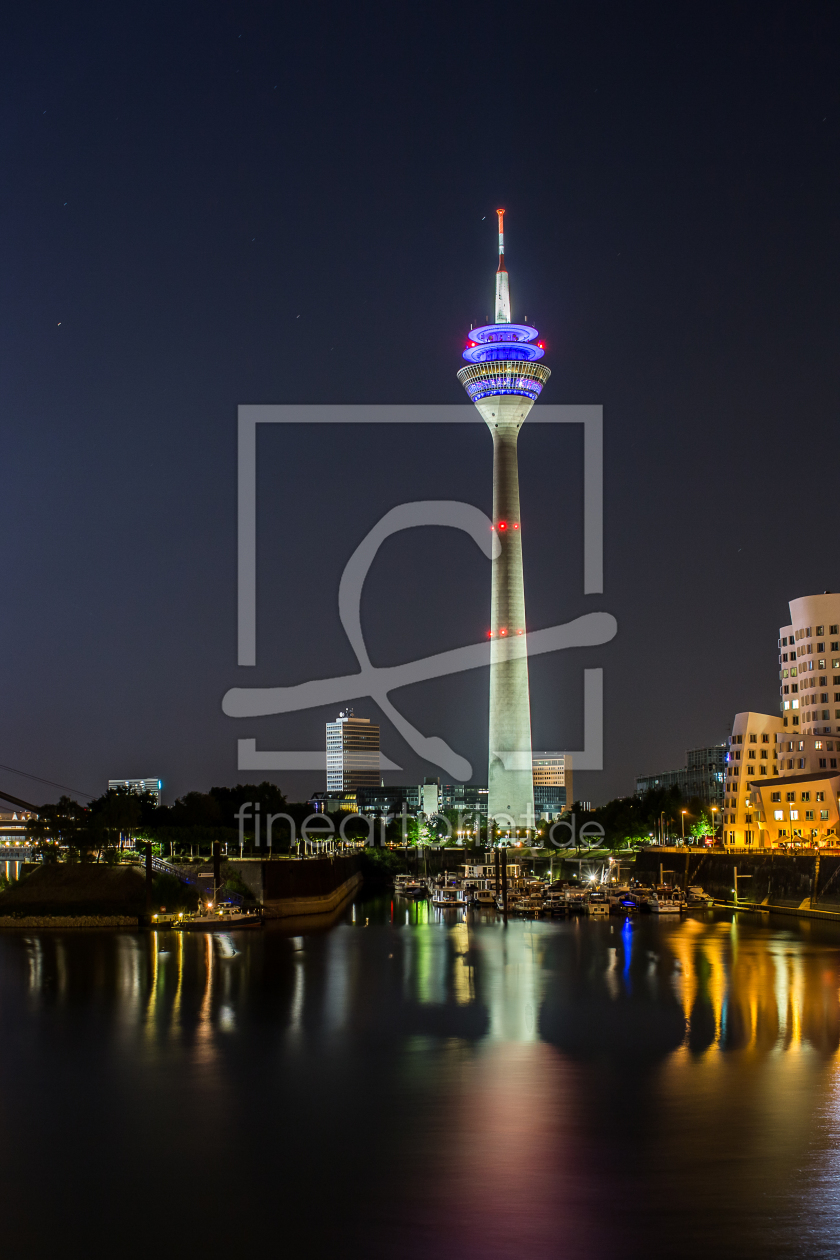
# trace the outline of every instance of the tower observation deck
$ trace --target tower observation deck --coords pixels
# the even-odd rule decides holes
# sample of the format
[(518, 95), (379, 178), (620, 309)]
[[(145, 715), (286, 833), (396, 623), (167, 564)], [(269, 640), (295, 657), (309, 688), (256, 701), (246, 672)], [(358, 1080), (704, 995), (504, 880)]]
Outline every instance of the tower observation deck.
[(472, 329), (463, 357), (467, 362), (457, 375), (488, 426), (494, 442), (493, 523), (500, 545), (499, 555), (492, 561), (490, 642), (491, 646), (488, 782), (488, 814), (501, 829), (529, 829), (534, 827), (534, 803), (529, 690), (517, 446), (519, 430), (551, 373), (541, 362), (545, 351), (536, 328), (511, 322), (509, 282), (504, 253), (504, 210), (499, 210), (499, 261), (496, 279), (495, 323)]

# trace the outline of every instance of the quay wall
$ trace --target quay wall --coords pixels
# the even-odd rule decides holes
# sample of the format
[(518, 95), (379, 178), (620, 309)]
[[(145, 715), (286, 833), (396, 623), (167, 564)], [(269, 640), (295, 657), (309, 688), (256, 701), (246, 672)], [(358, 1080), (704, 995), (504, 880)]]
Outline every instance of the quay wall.
[[(266, 917), (277, 918), (329, 913), (362, 884), (361, 859), (356, 856), (295, 859), (222, 859), (222, 870), (232, 870), (262, 906)], [(192, 879), (200, 877), (203, 885), (208, 872), (212, 873), (212, 862), (177, 867)]]
[[(649, 849), (637, 854), (633, 870), (634, 878), (659, 879), (660, 864), (667, 882), (699, 885), (716, 900), (733, 902), (734, 872), (738, 869), (738, 901), (764, 902), (786, 908), (799, 907), (803, 900), (812, 896), (816, 862), (815, 856), (766, 853), (744, 854)], [(825, 910), (840, 910), (840, 855), (821, 856), (816, 894), (817, 905)]]

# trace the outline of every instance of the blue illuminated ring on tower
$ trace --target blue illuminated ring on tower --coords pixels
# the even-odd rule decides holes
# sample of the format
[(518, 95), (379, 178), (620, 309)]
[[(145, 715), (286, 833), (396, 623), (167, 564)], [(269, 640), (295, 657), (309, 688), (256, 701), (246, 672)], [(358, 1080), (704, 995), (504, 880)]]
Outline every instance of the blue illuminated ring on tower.
[(502, 361), (535, 361), (541, 359), (544, 355), (544, 350), (538, 345), (519, 343), (498, 343), (473, 346), (464, 350), (462, 357), (469, 362), (474, 363)]
[(469, 340), (476, 343), (499, 342), (529, 342), (535, 340), (538, 336), (538, 330), (534, 327), (522, 324), (503, 323), (501, 324), (491, 324), (472, 329), (469, 334)]

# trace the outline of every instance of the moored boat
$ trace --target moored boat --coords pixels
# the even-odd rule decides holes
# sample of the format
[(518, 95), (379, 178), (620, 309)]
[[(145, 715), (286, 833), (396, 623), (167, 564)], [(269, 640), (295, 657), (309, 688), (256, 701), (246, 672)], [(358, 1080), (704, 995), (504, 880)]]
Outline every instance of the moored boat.
[(401, 890), (403, 896), (415, 899), (425, 899), (428, 895), (428, 887), (424, 881), (416, 879), (406, 881)]
[(435, 889), (432, 894), (432, 904), (441, 908), (456, 908), (465, 909), (468, 903), (464, 890), (460, 888), (445, 887)]
[(192, 915), (179, 915), (176, 921), (170, 925), (175, 929), (184, 931), (219, 930), (235, 930), (262, 925), (262, 914), (260, 910), (244, 911), (238, 906), (230, 905), (211, 906), (211, 907)]

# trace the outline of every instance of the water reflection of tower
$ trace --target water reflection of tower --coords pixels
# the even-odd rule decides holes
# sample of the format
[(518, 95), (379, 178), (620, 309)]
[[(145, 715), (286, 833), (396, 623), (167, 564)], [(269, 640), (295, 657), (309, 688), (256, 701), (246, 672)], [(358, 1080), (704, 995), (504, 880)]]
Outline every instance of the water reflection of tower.
[(504, 210), (499, 210), (499, 261), (496, 279), (495, 323), (472, 329), (463, 356), (468, 364), (457, 375), (491, 431), (494, 445), (493, 523), (500, 544), (499, 555), (492, 561), (490, 708), (489, 724), (488, 815), (512, 827), (533, 826), (534, 816), (530, 712), (517, 447), (520, 428), (551, 372), (539, 361), (545, 353), (536, 327), (512, 323), (508, 273), (505, 265), (503, 220)]

